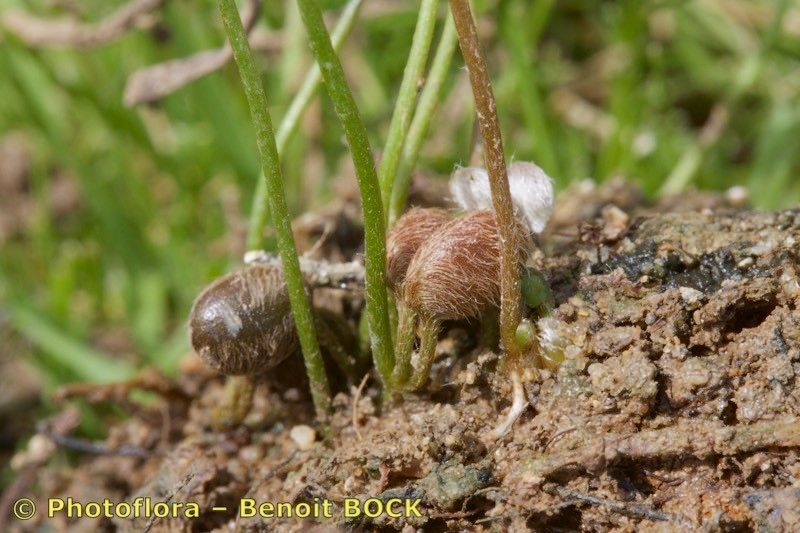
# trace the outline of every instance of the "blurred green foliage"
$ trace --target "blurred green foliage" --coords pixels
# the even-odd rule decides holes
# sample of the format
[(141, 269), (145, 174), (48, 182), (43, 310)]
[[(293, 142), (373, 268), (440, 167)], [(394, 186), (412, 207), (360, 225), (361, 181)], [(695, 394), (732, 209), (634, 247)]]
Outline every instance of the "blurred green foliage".
[[(172, 373), (188, 347), (184, 323), (193, 297), (208, 281), (240, 261), (248, 212), (259, 171), (255, 139), (237, 73), (232, 64), (184, 88), (155, 105), (126, 108), (121, 98), (128, 77), (138, 69), (223, 44), (223, 34), (215, 3), (209, 0), (167, 0), (145, 27), (133, 29), (111, 44), (89, 49), (29, 47), (9, 32), (0, 34), (0, 136), (22, 135), (30, 160), (28, 192), (34, 207), (22, 229), (0, 243), (0, 320), (31, 344), (31, 357), (49, 386), (75, 380), (104, 381), (122, 378), (141, 366), (152, 364)], [(800, 196), (800, 182), (794, 179), (800, 160), (800, 6), (788, 1), (704, 0), (685, 1), (485, 0), (478, 5), (509, 157), (539, 162), (562, 188), (571, 181), (588, 177), (601, 181), (620, 176), (638, 182), (647, 194), (689, 186), (721, 190), (737, 184), (748, 186), (756, 207), (776, 208), (794, 204)], [(341, 55), (375, 146), (383, 145), (414, 28), (416, 2), (368, 1)], [(341, 132), (328, 99), (322, 95), (287, 148), (283, 162), (291, 211), (297, 215), (329, 200), (331, 179), (341, 175), (353, 181)], [(281, 44), (258, 57), (278, 123), (312, 59), (291, 2), (265, 2), (258, 25)], [(446, 177), (455, 164), (468, 161), (472, 133), (471, 102), (460, 57), (454, 63), (444, 98), (421, 153), (420, 170)], [(63, 15), (67, 5), (77, 5), (86, 20), (99, 20), (122, 2), (70, 2), (6, 0), (0, 9), (21, 8), (41, 16)], [(51, 208), (55, 176), (64, 176), (76, 184), (82, 198), (78, 209), (57, 216)], [(344, 2), (330, 0), (323, 5), (335, 12)]]

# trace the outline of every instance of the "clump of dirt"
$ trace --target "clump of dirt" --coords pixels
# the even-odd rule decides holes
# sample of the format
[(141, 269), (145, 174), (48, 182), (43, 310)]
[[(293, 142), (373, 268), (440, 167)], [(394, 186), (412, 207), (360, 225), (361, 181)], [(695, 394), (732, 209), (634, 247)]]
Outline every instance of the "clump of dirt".
[[(210, 411), (222, 395), (222, 381), (190, 357), (176, 381), (148, 375), (136, 382), (95, 390), (89, 400), (122, 402), (134, 416), (113, 426), (106, 441), (68, 463), (53, 458), (36, 463), (35, 489), (40, 499), (57, 496), (83, 501), (106, 498), (131, 501), (140, 496), (176, 502), (199, 502), (200, 518), (160, 520), (107, 519), (102, 526), (127, 530), (251, 530), (306, 531), (314, 521), (296, 518), (236, 518), (238, 502), (245, 497), (261, 502), (332, 501), (334, 517), (318, 521), (322, 527), (386, 530), (679, 530), (791, 531), (800, 528), (800, 261), (800, 210), (767, 213), (744, 210), (738, 197), (691, 194), (649, 205), (631, 185), (617, 182), (563, 194), (533, 263), (553, 288), (555, 310), (538, 321), (544, 347), (565, 357), (557, 371), (542, 371), (528, 386), (529, 408), (506, 437), (492, 442), (486, 435), (508, 407), (509, 386), (498, 370), (498, 355), (482, 345), (473, 324), (451, 323), (443, 334), (428, 389), (384, 402), (377, 383), (340, 385), (329, 424), (314, 427), (313, 410), (302, 385), (263, 383), (246, 425), (224, 434), (210, 430)], [(343, 518), (340, 503), (349, 497), (418, 500), (421, 516)], [(133, 387), (156, 393), (163, 401), (131, 405), (128, 394)], [(62, 516), (60, 526), (82, 529), (96, 528), (96, 520), (80, 519), (68, 524)]]

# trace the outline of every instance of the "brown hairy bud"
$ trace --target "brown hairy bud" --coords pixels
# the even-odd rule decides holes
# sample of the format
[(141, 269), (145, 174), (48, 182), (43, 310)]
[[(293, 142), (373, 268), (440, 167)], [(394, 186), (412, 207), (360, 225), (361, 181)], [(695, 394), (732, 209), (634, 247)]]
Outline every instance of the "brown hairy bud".
[[(446, 224), (431, 236), (419, 249), (409, 265), (404, 286), (404, 299), (407, 305), (422, 314), (443, 320), (476, 317), (486, 308), (500, 306), (500, 243), (494, 211), (481, 210), (471, 212)], [(514, 219), (515, 229), (518, 233), (520, 245), (518, 255), (521, 269), (532, 249), (531, 237), (526, 227), (521, 221)]]
[(406, 272), (411, 261), (417, 251), (424, 242), (428, 240), (431, 235), (451, 220), (451, 216), (443, 209), (433, 208), (412, 208), (399, 218), (389, 231), (387, 238), (387, 271), (389, 284), (394, 290), (402, 284), (406, 276)]
[(297, 350), (298, 341), (282, 270), (276, 265), (254, 265), (227, 275), (215, 281), (203, 290), (193, 304), (190, 315), (190, 337), (193, 348), (206, 364), (224, 374), (231, 375), (258, 375), (271, 369)]

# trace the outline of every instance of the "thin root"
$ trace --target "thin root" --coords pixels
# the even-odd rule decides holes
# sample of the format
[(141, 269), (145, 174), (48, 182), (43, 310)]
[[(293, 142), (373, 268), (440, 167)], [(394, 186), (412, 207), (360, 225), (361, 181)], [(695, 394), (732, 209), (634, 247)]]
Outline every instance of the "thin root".
[(513, 425), (526, 408), (528, 404), (519, 371), (513, 370), (510, 375), (511, 377), (513, 388), (512, 404), (504, 420), (486, 435), (489, 440), (496, 440), (507, 434), (511, 429)]
[(685, 516), (681, 515), (658, 511), (645, 504), (633, 502), (622, 502), (601, 498), (595, 496), (552, 484), (543, 486), (543, 490), (549, 494), (557, 495), (565, 500), (583, 503), (591, 505), (603, 507), (614, 513), (620, 514), (631, 517), (655, 521), (670, 522), (687, 528), (691, 528), (691, 523)]
[(363, 390), (363, 389), (367, 382), (369, 377), (369, 373), (366, 373), (363, 377), (353, 396), (352, 403), (352, 424), (355, 432), (359, 440), (363, 440), (360, 430), (358, 406)]

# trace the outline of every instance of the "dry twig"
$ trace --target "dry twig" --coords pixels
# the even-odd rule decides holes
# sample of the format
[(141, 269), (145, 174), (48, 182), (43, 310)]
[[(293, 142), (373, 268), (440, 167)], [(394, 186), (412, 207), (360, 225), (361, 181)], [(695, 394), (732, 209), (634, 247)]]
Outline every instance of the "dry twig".
[(171, 380), (156, 370), (146, 368), (128, 380), (122, 382), (101, 384), (80, 382), (67, 384), (60, 387), (52, 394), (53, 402), (60, 403), (72, 398), (79, 397), (93, 404), (105, 402), (115, 402), (121, 404), (125, 403), (130, 392), (134, 390), (142, 390), (154, 393), (166, 399), (189, 399), (187, 393)]
[[(221, 47), (211, 50), (205, 50), (186, 57), (171, 60), (137, 70), (129, 77), (124, 90), (123, 102), (126, 106), (131, 107), (139, 104), (156, 102), (185, 86), (221, 68), (233, 58), (231, 47), (227, 43)], [(245, 29), (250, 37), (251, 45), (254, 49), (274, 49), (279, 47), (279, 36), (273, 33), (265, 34), (252, 32), (260, 10), (260, 0), (249, 0), (245, 5), (240, 15)]]
[[(315, 260), (305, 257), (300, 257), (300, 266), (307, 285), (313, 288), (335, 288), (347, 290), (364, 290), (364, 265), (359, 262), (336, 263)], [(245, 255), (245, 264), (262, 264), (280, 266), (281, 262), (280, 257), (276, 254), (259, 251), (251, 251)]]
[(42, 47), (53, 46), (65, 46), (83, 48), (95, 47), (113, 42), (142, 21), (145, 16), (161, 6), (166, 0), (131, 0), (103, 19), (94, 23), (86, 23), (71, 17), (63, 17), (50, 19), (37, 17), (21, 10), (8, 10), (2, 14), (2, 24), (10, 32), (29, 45)]
[(369, 373), (365, 374), (355, 392), (352, 399), (352, 424), (355, 432), (359, 440), (364, 440), (360, 432), (359, 423), (358, 404), (360, 400), (363, 389), (367, 382), (370, 375)]
[(51, 440), (60, 447), (86, 454), (99, 455), (106, 455), (129, 456), (141, 458), (148, 458), (151, 454), (149, 451), (143, 448), (135, 446), (121, 446), (113, 448), (106, 445), (100, 442), (95, 442), (50, 431), (45, 427), (41, 427), (38, 432)]
[(548, 484), (543, 487), (544, 492), (561, 497), (566, 500), (604, 507), (610, 511), (630, 517), (656, 521), (671, 522), (690, 528), (694, 525), (684, 516), (658, 511), (644, 504), (632, 502), (622, 502), (601, 498), (562, 487), (552, 484)]
[(450, 0), (451, 11), (458, 33), (459, 44), (469, 76), (472, 88), (478, 125), (483, 139), (484, 156), (489, 179), (493, 206), (496, 218), (500, 245), (500, 267), (501, 289), (500, 328), (502, 343), (511, 371), (517, 371), (522, 355), (521, 350), (515, 341), (515, 331), (521, 320), (521, 290), (518, 253), (520, 237), (514, 229), (514, 213), (509, 186), (502, 139), (488, 67), (481, 48), (468, 0)]

